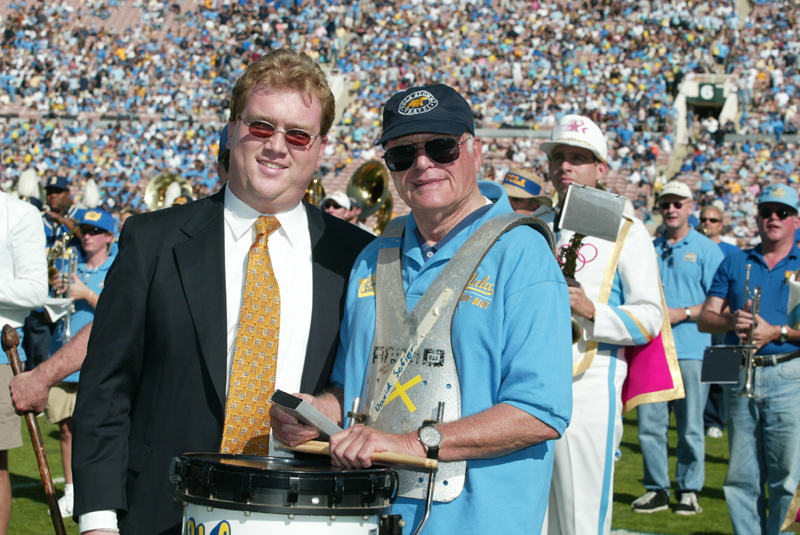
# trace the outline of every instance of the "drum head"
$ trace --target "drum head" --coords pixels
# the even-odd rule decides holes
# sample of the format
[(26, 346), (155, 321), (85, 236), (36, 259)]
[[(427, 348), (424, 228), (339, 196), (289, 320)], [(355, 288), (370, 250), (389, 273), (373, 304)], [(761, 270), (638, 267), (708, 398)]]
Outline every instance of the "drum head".
[(305, 460), (241, 455), (202, 453), (189, 453), (173, 459), (170, 477), (175, 486), (175, 498), (182, 502), (226, 509), (278, 514), (362, 516), (388, 513), (397, 487), (397, 474), (389, 468), (380, 466), (364, 470), (347, 469), (333, 466), (327, 461)]

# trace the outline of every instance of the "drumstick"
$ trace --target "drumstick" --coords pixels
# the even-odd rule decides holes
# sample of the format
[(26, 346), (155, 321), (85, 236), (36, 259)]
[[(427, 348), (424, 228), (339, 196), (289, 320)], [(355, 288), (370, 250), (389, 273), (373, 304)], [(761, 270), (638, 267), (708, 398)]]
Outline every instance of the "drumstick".
[[(389, 452), (377, 452), (372, 454), (371, 461), (393, 464), (412, 466), (424, 468), (438, 468), (438, 460), (408, 455)], [(323, 455), (330, 455), (329, 442), (315, 441), (311, 440), (294, 447), (287, 446), (277, 441), (275, 443), (276, 447), (283, 449), (305, 453)]]
[[(44, 485), (47, 502), (51, 513), (51, 519), (56, 535), (67, 535), (57, 500), (56, 493), (49, 467), (41, 434), (35, 414), (31, 412), (25, 412), (25, 418), (39, 466), (40, 476)], [(7, 355), (14, 375), (18, 375), (23, 372), (17, 349), (20, 341), (18, 333), (9, 325), (4, 325), (2, 332), (2, 346)]]

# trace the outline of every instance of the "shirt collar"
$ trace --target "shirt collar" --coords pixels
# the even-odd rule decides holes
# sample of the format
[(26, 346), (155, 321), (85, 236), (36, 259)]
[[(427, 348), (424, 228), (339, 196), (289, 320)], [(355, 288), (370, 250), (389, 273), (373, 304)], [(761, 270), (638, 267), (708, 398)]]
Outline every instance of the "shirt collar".
[(293, 246), (298, 242), (303, 228), (307, 226), (307, 218), (305, 208), (301, 202), (287, 211), (274, 214), (262, 214), (245, 203), (234, 194), (229, 187), (226, 187), (224, 201), (224, 218), (235, 239), (239, 239), (254, 226), (256, 220), (262, 215), (274, 215), (282, 225), (278, 230), (289, 242)]

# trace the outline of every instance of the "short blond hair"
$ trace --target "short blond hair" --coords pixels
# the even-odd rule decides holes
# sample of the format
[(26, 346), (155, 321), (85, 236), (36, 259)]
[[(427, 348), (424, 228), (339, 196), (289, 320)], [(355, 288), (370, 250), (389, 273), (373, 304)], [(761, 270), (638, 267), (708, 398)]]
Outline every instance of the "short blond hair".
[(305, 54), (288, 49), (277, 49), (269, 52), (247, 67), (234, 86), (230, 103), (230, 121), (236, 121), (247, 104), (254, 90), (261, 85), (266, 85), (275, 90), (283, 91), (288, 90), (297, 91), (318, 99), (322, 108), (321, 128), (318, 135), (326, 136), (333, 123), (335, 115), (335, 99), (330, 89), (325, 75), (318, 64)]

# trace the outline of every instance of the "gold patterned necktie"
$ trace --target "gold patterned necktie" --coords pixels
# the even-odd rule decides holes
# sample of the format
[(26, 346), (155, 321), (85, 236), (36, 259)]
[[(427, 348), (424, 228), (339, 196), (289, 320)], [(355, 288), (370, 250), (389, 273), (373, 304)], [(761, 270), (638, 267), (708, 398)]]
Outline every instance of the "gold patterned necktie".
[(249, 251), (242, 306), (240, 314), (226, 407), (225, 421), (220, 452), (225, 453), (257, 455), (268, 455), (270, 424), (268, 401), (275, 389), (280, 321), (280, 296), (267, 245), (269, 235), (281, 225), (274, 216), (260, 216), (255, 223), (257, 236)]

